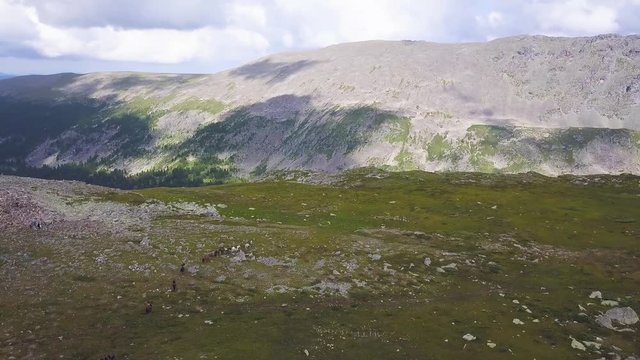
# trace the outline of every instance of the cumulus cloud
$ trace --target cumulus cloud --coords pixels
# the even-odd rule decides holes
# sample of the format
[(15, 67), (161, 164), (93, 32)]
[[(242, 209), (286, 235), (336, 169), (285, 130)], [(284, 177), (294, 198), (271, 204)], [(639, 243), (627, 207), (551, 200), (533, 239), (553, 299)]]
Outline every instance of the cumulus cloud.
[(0, 67), (9, 66), (4, 72), (20, 69), (15, 59), (24, 58), (25, 69), (40, 61), (53, 69), (57, 60), (63, 70), (72, 71), (71, 64), (89, 63), (96, 70), (120, 68), (166, 69), (179, 72), (210, 72), (237, 65), (274, 52), (315, 48), (343, 42), (377, 39), (394, 40), (407, 39), (446, 42), (479, 41), (517, 34), (538, 34), (564, 36), (584, 36), (602, 33), (632, 33), (640, 31), (640, 0), (527, 0), (515, 1), (493, 0), (480, 1), (470, 0), (304, 0), (135, 0), (0, 0)]
[(531, 7), (536, 16), (537, 21), (542, 32), (546, 34), (562, 36), (581, 35), (592, 35), (604, 33), (613, 33), (619, 30), (619, 25), (617, 21), (619, 7), (615, 3), (603, 4), (598, 4), (594, 1), (580, 0), (570, 0), (562, 2), (534, 2)]
[(152, 29), (144, 30), (134, 29), (126, 30), (114, 28), (110, 26), (104, 27), (83, 29), (79, 28), (61, 29), (42, 24), (37, 24), (39, 36), (28, 43), (41, 52), (44, 56), (51, 57), (69, 56), (95, 58), (100, 60), (123, 61), (137, 61), (157, 63), (168, 63), (175, 64), (195, 60), (214, 60), (215, 56), (223, 54), (227, 57), (233, 58), (241, 56), (245, 50), (264, 52), (268, 47), (268, 41), (260, 34), (236, 28), (216, 29), (210, 27), (184, 31), (169, 29)]
[(73, 27), (84, 28), (110, 26), (121, 28), (138, 29), (153, 28), (194, 29), (209, 26), (226, 26), (226, 7), (229, 3), (220, 1), (198, 0), (87, 0), (22, 0), (23, 5), (28, 6), (36, 10), (41, 21), (52, 26), (61, 27)]
[[(122, 27), (122, 23), (114, 22), (98, 26), (99, 22), (91, 22), (91, 26), (83, 27), (76, 20), (75, 15), (78, 11), (65, 15), (69, 23), (61, 23), (60, 17), (50, 24), (42, 20), (40, 9), (49, 9), (49, 16), (55, 16), (51, 10), (51, 2), (38, 3), (39, 7), (23, 2), (0, 0), (0, 11), (3, 15), (0, 24), (0, 38), (9, 39), (17, 46), (33, 49), (40, 56), (49, 58), (64, 57), (71, 57), (113, 61), (133, 61), (176, 64), (191, 61), (215, 61), (217, 57), (244, 60), (249, 55), (264, 54), (269, 46), (269, 41), (262, 34), (248, 29), (261, 21), (259, 11), (245, 7), (231, 7), (234, 16), (243, 19), (237, 22), (244, 27), (233, 26), (216, 27), (209, 25), (193, 28), (173, 28), (166, 26), (146, 28), (146, 20), (141, 20), (142, 26), (132, 26)], [(91, 21), (92, 16), (82, 21)], [(104, 19), (110, 19), (108, 12)], [(87, 8), (85, 3), (79, 8)], [(56, 14), (64, 12), (57, 9)], [(172, 17), (164, 16), (171, 21)]]

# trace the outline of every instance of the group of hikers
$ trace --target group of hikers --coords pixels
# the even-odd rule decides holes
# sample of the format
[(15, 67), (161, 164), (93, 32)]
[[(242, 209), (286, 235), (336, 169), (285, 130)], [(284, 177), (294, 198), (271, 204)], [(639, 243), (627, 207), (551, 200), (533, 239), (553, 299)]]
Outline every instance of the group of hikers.
[[(236, 251), (240, 250), (240, 246), (235, 246), (230, 248), (226, 247), (222, 247), (212, 252), (205, 255), (202, 259), (203, 263), (211, 261), (212, 258), (236, 252)], [(147, 302), (145, 305), (145, 314), (149, 314), (153, 311), (153, 306), (151, 302)], [(171, 291), (176, 293), (177, 289), (176, 279), (174, 279), (171, 285)], [(182, 263), (179, 270), (182, 275), (186, 270), (186, 263)], [(244, 246), (249, 248), (249, 242)]]
[[(231, 253), (235, 251), (241, 247), (239, 245), (237, 248), (235, 247), (230, 248), (222, 247), (212, 252), (205, 255), (202, 259), (203, 263), (210, 261), (214, 257), (225, 255)], [(151, 302), (146, 302), (145, 307), (145, 314), (150, 314), (153, 310), (153, 306)], [(171, 291), (176, 293), (177, 289), (177, 284), (174, 278), (171, 285)], [(115, 355), (111, 354), (100, 359), (102, 360), (116, 360)], [(182, 263), (179, 270), (180, 274), (184, 274), (186, 270), (186, 263)]]
[[(153, 308), (153, 306), (151, 302), (147, 302), (145, 305), (145, 314), (149, 314), (152, 312)], [(171, 290), (172, 292), (176, 292), (177, 290), (177, 284), (175, 279), (173, 279), (172, 282), (171, 286)], [(185, 271), (185, 263), (182, 263), (180, 269), (180, 273), (184, 273)]]
[(209, 253), (202, 257), (202, 263), (205, 263), (210, 261), (215, 257), (217, 257), (229, 254), (234, 253), (239, 250), (240, 250), (240, 246), (235, 246), (230, 248), (226, 247), (221, 247), (213, 252)]

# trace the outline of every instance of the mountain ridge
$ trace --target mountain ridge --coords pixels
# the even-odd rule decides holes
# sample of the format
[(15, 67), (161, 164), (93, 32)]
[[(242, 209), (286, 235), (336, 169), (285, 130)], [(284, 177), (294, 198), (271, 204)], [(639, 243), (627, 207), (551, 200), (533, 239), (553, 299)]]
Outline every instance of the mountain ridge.
[[(0, 133), (0, 160), (6, 170), (21, 162), (26, 167), (55, 167), (67, 164), (90, 164), (94, 170), (120, 169), (130, 174), (156, 170), (191, 169), (208, 178), (213, 168), (242, 177), (256, 176), (274, 170), (314, 170), (334, 172), (361, 166), (376, 166), (391, 170), (518, 172), (536, 171), (548, 175), (640, 172), (640, 36), (603, 35), (589, 38), (511, 37), (483, 43), (447, 44), (407, 41), (380, 41), (340, 44), (317, 50), (271, 55), (237, 68), (211, 75), (189, 74), (117, 73), (61, 74), (36, 78), (16, 78), (0, 81), (0, 121), (33, 124), (8, 127)], [(73, 108), (73, 119), (43, 136), (37, 128), (44, 112), (62, 117), (64, 106)], [(20, 152), (10, 151), (11, 144), (24, 147)], [(32, 107), (33, 101), (42, 107), (40, 114)], [(20, 113), (28, 106), (30, 115)]]

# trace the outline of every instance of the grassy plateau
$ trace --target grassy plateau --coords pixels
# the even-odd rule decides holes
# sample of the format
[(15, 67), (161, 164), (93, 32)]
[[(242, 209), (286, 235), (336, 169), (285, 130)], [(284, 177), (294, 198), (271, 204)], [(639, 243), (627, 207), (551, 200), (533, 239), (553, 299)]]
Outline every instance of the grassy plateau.
[[(23, 216), (24, 221), (4, 222), (0, 240), (0, 359), (97, 359), (112, 352), (119, 359), (568, 359), (623, 358), (640, 355), (640, 325), (627, 326), (633, 331), (618, 332), (598, 325), (594, 318), (615, 306), (640, 310), (640, 178), (632, 176), (544, 177), (533, 173), (517, 175), (409, 172), (391, 173), (363, 168), (320, 182), (284, 176), (261, 182), (190, 188), (153, 188), (125, 191), (73, 183), (10, 177), (0, 177), (3, 218)], [(220, 247), (240, 248), (203, 263), (202, 258)], [(44, 227), (29, 226), (32, 219), (42, 219)], [(601, 291), (602, 299), (588, 297), (593, 291)], [(144, 314), (147, 302), (153, 303), (153, 312)], [(175, 279), (178, 291), (170, 289)]]

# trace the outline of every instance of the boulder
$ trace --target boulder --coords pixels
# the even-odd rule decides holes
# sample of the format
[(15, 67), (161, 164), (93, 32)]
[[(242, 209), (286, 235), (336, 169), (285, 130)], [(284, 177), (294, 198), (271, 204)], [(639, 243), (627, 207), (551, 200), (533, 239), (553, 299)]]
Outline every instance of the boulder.
[(231, 260), (233, 262), (241, 262), (246, 261), (246, 256), (244, 252), (245, 251), (239, 250), (236, 254)]
[(476, 340), (476, 337), (472, 335), (467, 333), (468, 334), (465, 334), (462, 338), (467, 341), (471, 341)]
[(632, 329), (626, 328), (618, 328), (615, 326), (624, 326), (633, 325), (640, 321), (636, 312), (632, 308), (628, 307), (622, 307), (618, 308), (613, 308), (607, 311), (602, 315), (597, 316), (595, 320), (600, 325), (606, 328), (617, 331), (633, 331)]
[(430, 258), (429, 257), (425, 257), (423, 262), (426, 267), (427, 265), (427, 267), (431, 265), (432, 262)]
[(593, 291), (589, 296), (589, 298), (594, 299), (602, 299), (602, 293), (599, 291)]
[(586, 350), (586, 346), (579, 341), (573, 338), (571, 338), (571, 347), (579, 350), (584, 351)]

